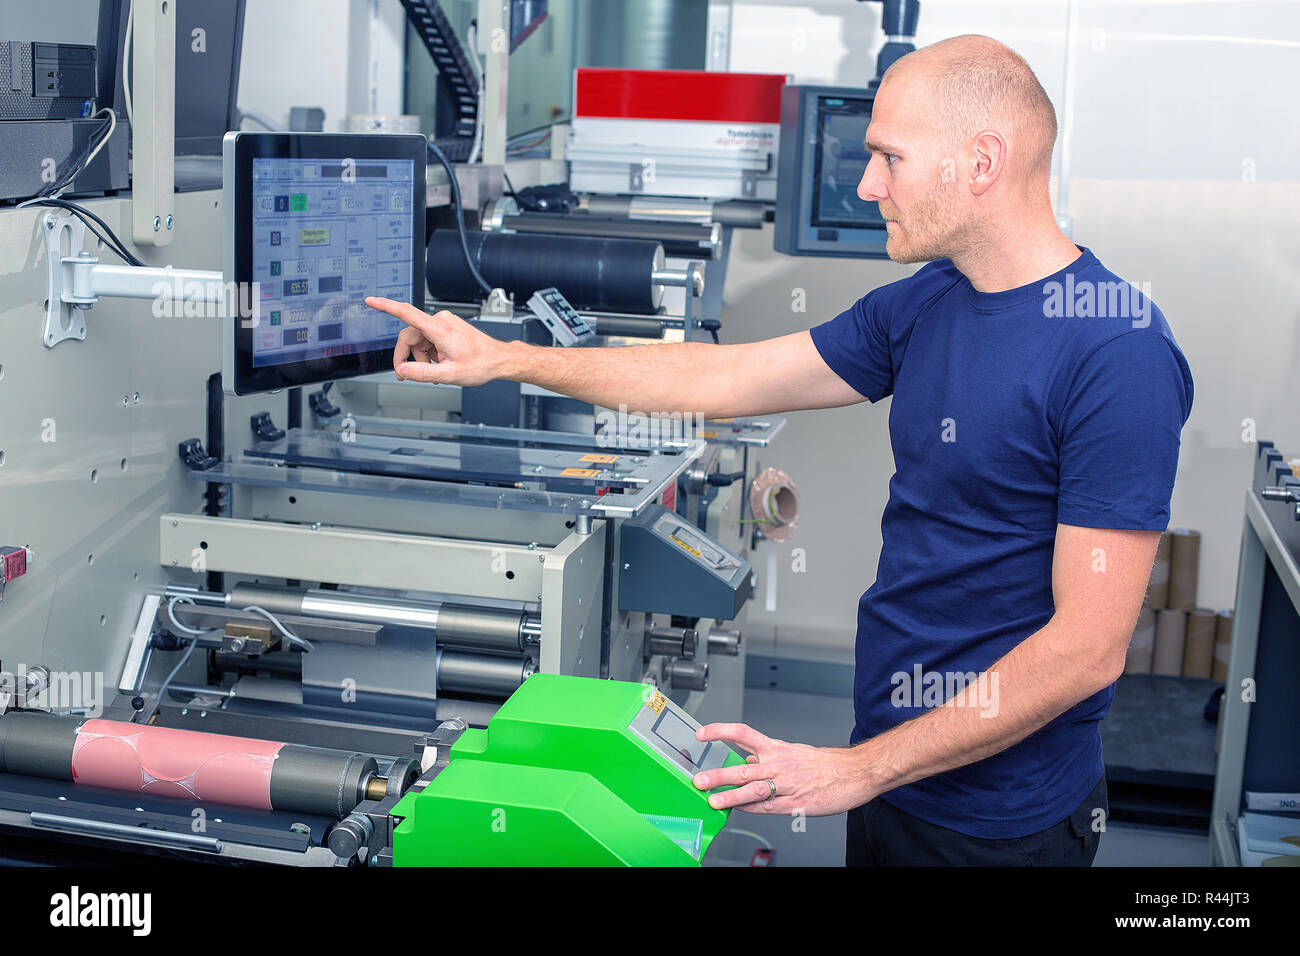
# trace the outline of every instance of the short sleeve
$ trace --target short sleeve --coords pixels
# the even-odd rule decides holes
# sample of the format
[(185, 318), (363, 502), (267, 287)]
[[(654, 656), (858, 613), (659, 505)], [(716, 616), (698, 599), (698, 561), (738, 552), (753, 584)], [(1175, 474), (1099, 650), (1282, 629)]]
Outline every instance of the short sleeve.
[(893, 373), (887, 316), (880, 314), (878, 289), (856, 301), (851, 307), (832, 319), (812, 328), (810, 332), (814, 344), (826, 364), (848, 384), (873, 403), (880, 400), (893, 392)]
[(1075, 376), (1060, 419), (1058, 522), (1075, 526), (1128, 530), (1165, 530), (1169, 521), (1169, 506), (1177, 468), (1181, 430), (1191, 411), (1193, 389), (1190, 371), (1178, 347), (1159, 330), (1128, 331), (1104, 344), (1087, 358)]

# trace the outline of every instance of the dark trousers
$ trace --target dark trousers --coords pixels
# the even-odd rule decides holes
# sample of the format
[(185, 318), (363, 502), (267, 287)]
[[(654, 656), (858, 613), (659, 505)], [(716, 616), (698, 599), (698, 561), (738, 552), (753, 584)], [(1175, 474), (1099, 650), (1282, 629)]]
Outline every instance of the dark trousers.
[(847, 817), (846, 866), (1091, 866), (1099, 844), (1101, 833), (1093, 829), (1096, 809), (1103, 809), (1102, 821), (1108, 811), (1106, 784), (1104, 774), (1093, 790), (1067, 818), (1042, 831), (1022, 837), (1006, 839), (982, 839), (922, 820), (895, 807), (880, 798), (849, 811)]

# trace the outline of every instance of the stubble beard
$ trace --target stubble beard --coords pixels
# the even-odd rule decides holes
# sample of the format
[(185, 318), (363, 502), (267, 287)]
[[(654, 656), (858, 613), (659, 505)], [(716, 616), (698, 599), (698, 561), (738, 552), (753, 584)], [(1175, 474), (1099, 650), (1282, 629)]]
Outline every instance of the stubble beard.
[(942, 184), (936, 184), (935, 188), (907, 214), (908, 226), (905, 230), (900, 222), (895, 225), (895, 233), (888, 236), (885, 251), (891, 260), (901, 264), (911, 264), (951, 257), (954, 248), (959, 244), (952, 219), (952, 208), (943, 192)]

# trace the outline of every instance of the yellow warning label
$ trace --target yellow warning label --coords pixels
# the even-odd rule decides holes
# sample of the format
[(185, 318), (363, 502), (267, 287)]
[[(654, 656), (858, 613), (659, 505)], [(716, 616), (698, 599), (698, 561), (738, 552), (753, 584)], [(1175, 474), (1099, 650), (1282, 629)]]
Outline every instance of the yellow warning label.
[(700, 557), (701, 553), (690, 545), (674, 535), (670, 535), (671, 540), (679, 544), (684, 549), (698, 557)]
[(718, 437), (719, 432), (715, 431), (700, 431), (696, 433), (699, 437), (708, 439)]
[(656, 714), (661, 713), (665, 707), (666, 701), (661, 692), (656, 692), (647, 702), (647, 706)]
[(612, 464), (617, 462), (618, 456), (614, 455), (592, 454), (581, 456), (580, 461), (607, 464)]
[(561, 476), (591, 478), (599, 475), (599, 471), (591, 469), (567, 468), (561, 471)]

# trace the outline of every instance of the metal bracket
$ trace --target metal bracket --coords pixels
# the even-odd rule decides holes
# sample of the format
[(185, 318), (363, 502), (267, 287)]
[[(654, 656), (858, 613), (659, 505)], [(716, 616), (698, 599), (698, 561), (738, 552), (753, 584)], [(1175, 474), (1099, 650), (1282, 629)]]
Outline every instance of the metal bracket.
[(174, 238), (174, 186), (176, 55), (176, 3), (134, 3), (133, 14), (131, 77), (134, 114), (130, 132), (133, 158), (131, 216), (133, 241), (138, 245), (167, 246)]
[[(51, 214), (44, 219), (48, 284), (42, 342), (48, 349), (70, 338), (84, 341), (86, 337), (84, 311), (90, 309), (102, 296), (146, 299), (225, 306), (223, 274), (215, 271), (183, 270), (167, 267), (102, 265), (93, 253), (83, 248), (87, 227), (81, 219), (72, 215), (57, 217)], [(63, 236), (68, 235), (68, 255), (63, 255)]]
[[(46, 347), (52, 347), (69, 338), (85, 340), (86, 330), (83, 312), (95, 303), (96, 297), (91, 290), (89, 269), (99, 261), (82, 250), (86, 226), (80, 219), (71, 215), (60, 218), (49, 214), (44, 221), (48, 275), (47, 298), (45, 304), (46, 319), (42, 339)], [(62, 253), (64, 232), (68, 235), (68, 248), (71, 255), (66, 257)]]
[(220, 459), (207, 455), (199, 438), (192, 438), (178, 443), (178, 455), (186, 466), (193, 471), (206, 471), (218, 465)]
[(644, 192), (644, 182), (643, 178), (644, 166), (640, 163), (629, 163), (629, 177), (628, 186), (629, 192)]
[(1300, 522), (1300, 497), (1294, 487), (1269, 486), (1260, 489), (1259, 494), (1262, 499), (1267, 500), (1288, 502), (1294, 504), (1294, 519)]
[(286, 433), (275, 425), (268, 411), (263, 411), (250, 416), (250, 428), (258, 439), (264, 441), (278, 441), (284, 438)]
[(742, 196), (749, 198), (754, 198), (757, 194), (757, 173), (753, 170), (742, 170)]
[(433, 733), (416, 742), (415, 747), (416, 756), (421, 765), (421, 780), (415, 785), (421, 789), (449, 764), (451, 748), (469, 726), (462, 717), (455, 717), (440, 722)]
[(685, 290), (683, 320), (684, 337), (687, 342), (695, 339), (694, 330), (700, 327), (700, 320), (697, 314), (698, 310), (697, 297), (702, 297), (704, 289), (704, 275), (702, 263), (693, 260), (686, 263), (684, 286)]
[(123, 694), (134, 695), (140, 693), (152, 654), (152, 638), (154, 630), (154, 622), (162, 602), (162, 596), (158, 594), (145, 594), (136, 623), (117, 689)]
[(482, 304), (480, 311), (480, 317), (486, 316), (499, 317), (508, 319), (513, 318), (514, 312), (513, 298), (501, 288), (494, 288)]
[(341, 412), (340, 408), (329, 401), (326, 390), (322, 389), (309, 394), (308, 401), (311, 411), (320, 419), (328, 420), (338, 416)]

